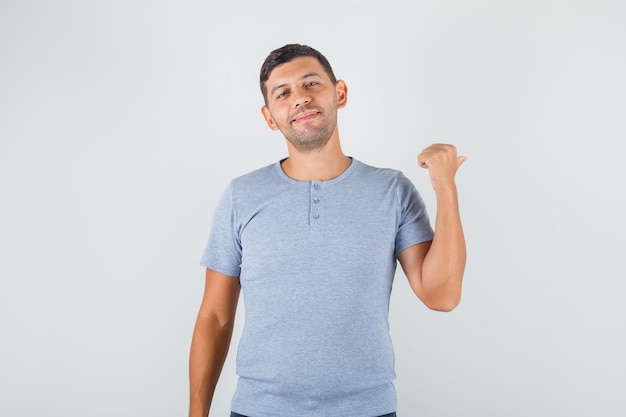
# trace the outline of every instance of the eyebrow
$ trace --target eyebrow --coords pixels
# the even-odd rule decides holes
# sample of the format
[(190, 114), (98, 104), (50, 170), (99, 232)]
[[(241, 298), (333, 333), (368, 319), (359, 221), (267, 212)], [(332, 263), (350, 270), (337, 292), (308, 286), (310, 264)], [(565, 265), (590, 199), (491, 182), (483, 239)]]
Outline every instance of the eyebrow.
[[(313, 73), (308, 73), (298, 78), (299, 81), (303, 80), (307, 78), (314, 77), (321, 78), (320, 74), (319, 74), (315, 72), (311, 72)], [(273, 88), (270, 93), (272, 95), (278, 90), (288, 85), (286, 84), (288, 83), (283, 83)]]

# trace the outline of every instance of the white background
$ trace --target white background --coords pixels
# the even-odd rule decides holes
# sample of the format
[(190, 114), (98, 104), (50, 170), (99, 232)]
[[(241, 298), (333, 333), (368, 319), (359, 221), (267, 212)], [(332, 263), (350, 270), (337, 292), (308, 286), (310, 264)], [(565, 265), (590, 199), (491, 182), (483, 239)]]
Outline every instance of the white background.
[[(344, 152), (367, 163), (402, 170), (420, 189), (433, 216), (435, 208), (427, 173), (416, 166), (415, 156), (432, 142), (451, 142), (470, 158), (458, 173), (462, 215), (469, 248), (462, 303), (453, 313), (433, 313), (418, 302), (399, 271), (393, 293), (391, 323), (396, 351), (400, 416), (626, 416), (625, 304), (626, 280), (626, 174), (624, 152), (626, 108), (626, 3), (619, 1), (279, 1), (219, 3), (207, 1), (2, 1), (0, 8), (0, 416), (185, 416), (188, 402), (187, 361), (191, 333), (205, 278), (199, 263), (215, 202), (231, 178), (275, 161), (287, 154), (282, 136), (267, 129), (259, 110), (258, 70), (268, 52), (287, 43), (306, 43), (325, 54), (349, 87), (349, 104), (338, 115)], [(235, 379), (231, 353), (216, 394), (213, 416), (227, 416)]]

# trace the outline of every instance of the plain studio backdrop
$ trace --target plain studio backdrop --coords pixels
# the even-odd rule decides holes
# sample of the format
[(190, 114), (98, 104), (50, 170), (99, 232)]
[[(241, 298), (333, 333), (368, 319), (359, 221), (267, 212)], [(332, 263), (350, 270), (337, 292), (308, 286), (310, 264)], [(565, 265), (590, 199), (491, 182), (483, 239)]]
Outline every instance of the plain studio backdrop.
[[(191, 334), (204, 283), (204, 271), (199, 264), (215, 203), (230, 179), (286, 156), (283, 136), (268, 129), (261, 116), (258, 70), (268, 52), (287, 43), (306, 43), (325, 54), (349, 89), (348, 106), (338, 114), (344, 152), (367, 163), (399, 169), (415, 182), (433, 216), (436, 210), (427, 172), (416, 165), (418, 151), (434, 142), (454, 143), (469, 158), (457, 175), (468, 253), (462, 304), (452, 313), (431, 312), (414, 297), (400, 269), (396, 275), (390, 317), (397, 367), (398, 414), (403, 417), (486, 416), (626, 416), (626, 307), (624, 301), (626, 289), (626, 175), (624, 149), (626, 135), (626, 3), (619, 1), (320, 1), (316, 2), (110, 1), (0, 1), (0, 416), (185, 416), (188, 402), (187, 363)], [(246, 306), (241, 305), (232, 348), (215, 396), (213, 416), (226, 416), (235, 384), (234, 353)]]

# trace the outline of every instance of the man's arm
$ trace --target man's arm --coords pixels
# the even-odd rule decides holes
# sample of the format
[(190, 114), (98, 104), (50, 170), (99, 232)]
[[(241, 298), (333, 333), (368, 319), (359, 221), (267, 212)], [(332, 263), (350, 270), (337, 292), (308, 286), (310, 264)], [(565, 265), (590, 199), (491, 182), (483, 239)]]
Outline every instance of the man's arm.
[(429, 170), (430, 178), (436, 197), (437, 209), (435, 223), (435, 234), (432, 242), (427, 242), (409, 247), (398, 254), (398, 259), (415, 294), (432, 310), (451, 311), (460, 303), (462, 281), (466, 260), (466, 246), (460, 218), (456, 185), (454, 179), (457, 170), (466, 159), (465, 157), (457, 157), (456, 149), (453, 145), (435, 144), (423, 150), (418, 157), (419, 166)]
[(240, 289), (239, 278), (228, 276), (207, 268), (204, 294), (197, 318), (192, 339), (189, 363), (190, 397), (189, 417), (207, 417), (210, 408), (214, 391), (229, 349), (234, 323)]

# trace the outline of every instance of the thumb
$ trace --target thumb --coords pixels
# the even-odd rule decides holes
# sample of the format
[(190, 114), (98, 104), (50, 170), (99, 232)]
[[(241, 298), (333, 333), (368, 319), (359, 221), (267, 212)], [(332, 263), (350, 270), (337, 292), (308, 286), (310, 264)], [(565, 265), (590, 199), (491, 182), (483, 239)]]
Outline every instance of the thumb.
[(458, 156), (457, 159), (457, 169), (469, 158), (466, 156)]

